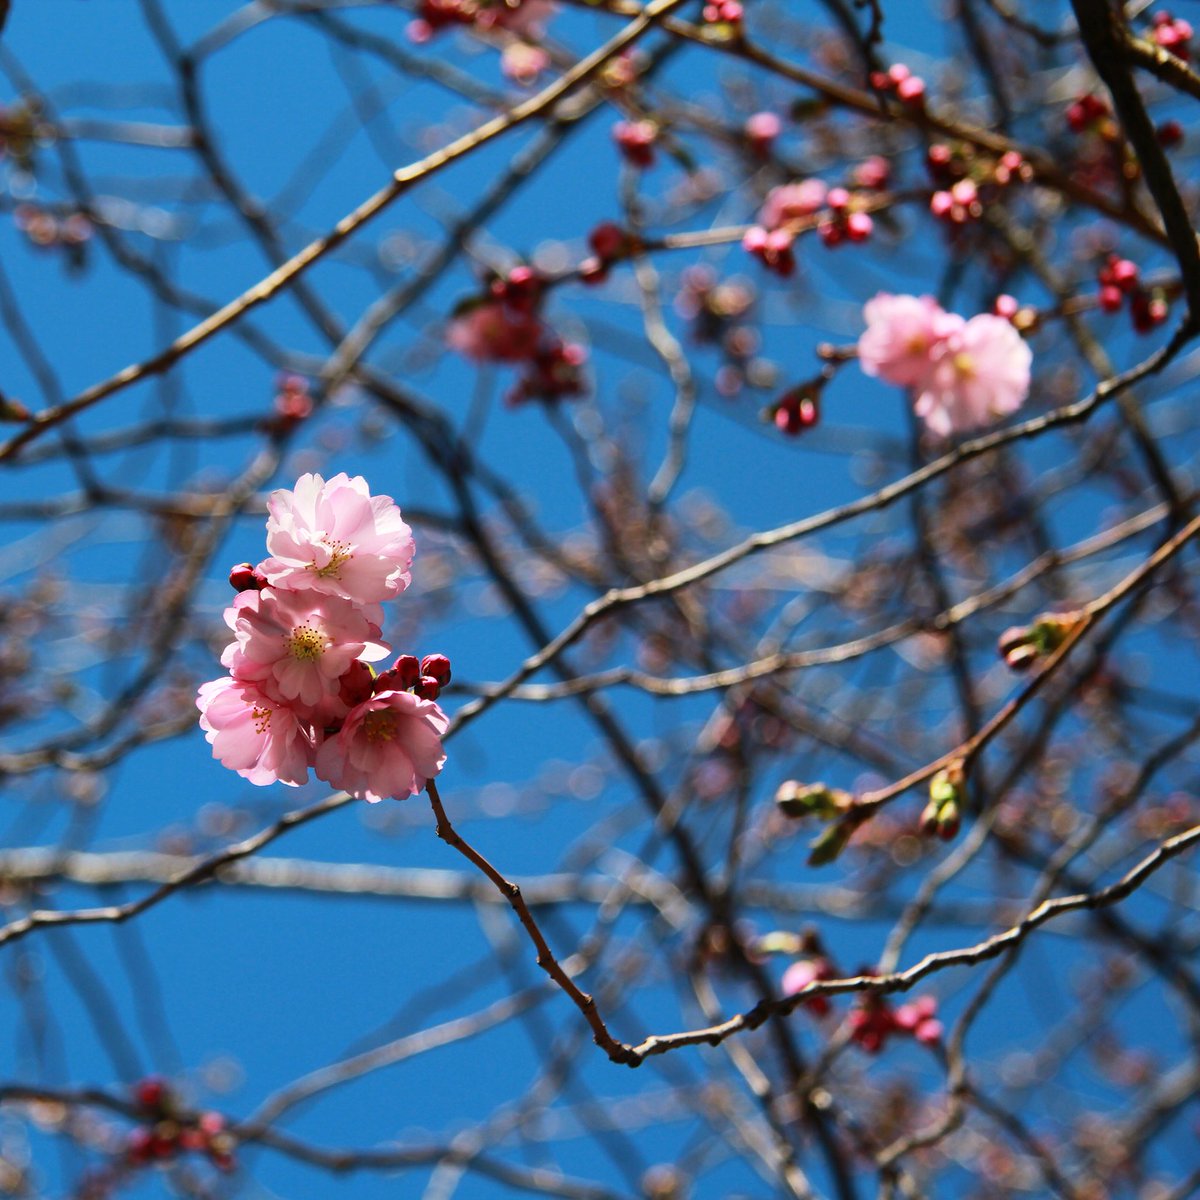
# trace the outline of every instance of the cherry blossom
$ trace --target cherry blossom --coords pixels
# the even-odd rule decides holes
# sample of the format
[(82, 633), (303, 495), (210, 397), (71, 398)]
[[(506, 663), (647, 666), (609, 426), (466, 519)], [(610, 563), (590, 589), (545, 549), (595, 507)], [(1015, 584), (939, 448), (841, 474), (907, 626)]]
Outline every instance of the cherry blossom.
[(379, 625), (353, 602), (314, 591), (296, 592), (269, 588), (240, 592), (225, 616), (236, 637), (220, 659), (237, 680), (258, 682), (267, 696), (299, 706), (302, 717), (325, 719), (339, 707), (340, 681), (355, 660), (375, 661), (386, 656), (390, 649), (379, 640)]
[(407, 588), (411, 578), (409, 570), (414, 551), (412, 533), (393, 500), (387, 496), (372, 496), (364, 479), (340, 473), (325, 481), (319, 474), (304, 474), (293, 490), (279, 489), (268, 498), (267, 548), (270, 556), (259, 566), (270, 587), (291, 590), (308, 590), (365, 604), (391, 599)]
[(965, 322), (960, 329), (951, 332), (933, 354), (930, 373), (919, 386), (914, 409), (932, 433), (943, 436), (980, 427), (1020, 409), (1029, 391), (1032, 353), (1010, 322), (992, 314), (980, 314)]
[(1030, 386), (1031, 351), (1008, 319), (992, 314), (980, 314), (968, 320), (943, 310), (933, 298), (881, 293), (863, 307), (867, 326), (858, 342), (859, 361), (865, 373), (913, 391), (915, 411), (934, 435), (946, 436), (985, 425), (1018, 409), (1024, 401)]
[(865, 330), (858, 341), (859, 362), (865, 373), (901, 387), (919, 387), (929, 376), (932, 354), (948, 335), (963, 324), (962, 318), (944, 312), (932, 297), (880, 293), (864, 305)]
[(201, 712), (200, 723), (218, 761), (258, 786), (279, 781), (294, 787), (306, 782), (314, 734), (290, 706), (270, 697), (254, 682), (224, 677), (201, 685), (196, 703)]
[(332, 786), (374, 803), (388, 797), (401, 798), (421, 792), (428, 779), (438, 775), (446, 759), (442, 743), (450, 721), (437, 704), (406, 691), (386, 690), (350, 710), (339, 732), (325, 740), (315, 758), (316, 775)]

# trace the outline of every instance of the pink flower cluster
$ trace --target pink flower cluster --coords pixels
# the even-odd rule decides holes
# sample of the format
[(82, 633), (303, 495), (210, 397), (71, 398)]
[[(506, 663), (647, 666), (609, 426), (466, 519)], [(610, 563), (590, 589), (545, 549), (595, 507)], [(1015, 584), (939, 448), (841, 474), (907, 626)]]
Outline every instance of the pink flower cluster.
[(1160, 11), (1155, 14), (1152, 20), (1152, 36), (1157, 45), (1185, 61), (1190, 58), (1190, 44), (1195, 31), (1189, 22), (1181, 18), (1176, 18), (1166, 11)]
[(537, 40), (543, 35), (545, 23), (557, 12), (557, 5), (550, 0), (420, 0), (416, 7), (416, 17), (408, 26), (408, 37), (417, 44), (427, 42), (442, 29), (458, 25), (472, 26), (481, 31), (503, 29), (519, 37)]
[(390, 648), (381, 640), (382, 602), (396, 598), (409, 584), (414, 545), (411, 531), (391, 497), (371, 495), (364, 479), (340, 473), (327, 481), (317, 474), (302, 475), (293, 491), (277, 490), (268, 498), (267, 557), (256, 568), (247, 563), (234, 568), (229, 579), (239, 593), (224, 615), (234, 637), (220, 659), (230, 673), (199, 688), (200, 723), (218, 761), (259, 786), (279, 781), (294, 786), (307, 782), (309, 768), (333, 787), (370, 801), (415, 794), (442, 769), (447, 718), (435, 701), (451, 672), (445, 656), (401, 657), (391, 669), (377, 676), (369, 665), (387, 656)]
[(889, 1037), (898, 1034), (911, 1036), (923, 1045), (934, 1046), (940, 1041), (944, 1031), (943, 1023), (937, 1019), (937, 1000), (931, 996), (924, 996), (893, 1011), (883, 998), (869, 992), (863, 994), (858, 1003), (848, 1016), (848, 1023), (852, 1040), (868, 1053), (878, 1053), (883, 1050)]
[(829, 187), (820, 179), (814, 178), (775, 187), (768, 193), (756, 224), (749, 228), (743, 238), (743, 248), (760, 259), (767, 268), (784, 277), (790, 276), (795, 268), (793, 245), (799, 230), (807, 219), (821, 211), (822, 215), (816, 227), (822, 242), (831, 248), (846, 242), (862, 242), (868, 240), (873, 230), (872, 217), (858, 206), (859, 200), (845, 187)]
[(550, 401), (581, 395), (586, 389), (585, 370), (587, 351), (582, 345), (564, 340), (539, 313), (546, 293), (546, 280), (530, 266), (521, 265), (491, 282), (486, 298), (473, 297), (458, 306), (446, 332), (447, 342), (454, 349), (474, 361), (523, 364), (523, 373), (506, 397), (511, 406), (536, 398)]
[(943, 310), (933, 298), (880, 293), (863, 307), (866, 328), (857, 343), (861, 368), (869, 375), (911, 390), (916, 412), (931, 432), (942, 437), (983, 426), (1020, 408), (1029, 393), (1032, 353), (1010, 321), (993, 314), (980, 314), (968, 320)]

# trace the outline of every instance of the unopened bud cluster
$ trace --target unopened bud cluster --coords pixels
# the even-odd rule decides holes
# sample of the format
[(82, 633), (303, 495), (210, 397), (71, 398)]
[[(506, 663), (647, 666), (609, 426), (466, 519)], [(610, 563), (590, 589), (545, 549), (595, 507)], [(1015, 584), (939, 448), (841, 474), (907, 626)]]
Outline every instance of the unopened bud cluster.
[(833, 248), (845, 242), (864, 242), (870, 238), (874, 227), (873, 219), (864, 209), (867, 198), (842, 186), (830, 188), (818, 177), (774, 187), (768, 194), (758, 216), (758, 221), (747, 230), (742, 241), (743, 249), (756, 257), (770, 270), (783, 277), (793, 275), (796, 266), (793, 245), (801, 227), (820, 213), (815, 227), (824, 244)]
[(491, 280), (484, 297), (471, 297), (458, 306), (448, 328), (447, 339), (450, 346), (474, 361), (521, 364), (525, 370), (507, 396), (510, 406), (532, 399), (556, 400), (584, 393), (587, 350), (580, 344), (565, 341), (545, 320), (540, 312), (547, 292), (546, 281), (533, 267), (522, 264)]
[(998, 650), (1008, 667), (1015, 671), (1025, 671), (1057, 650), (1083, 619), (1081, 611), (1057, 614), (1044, 614), (1028, 626), (1012, 626), (999, 637)]
[(1110, 253), (1098, 271), (1099, 290), (1098, 303), (1105, 312), (1118, 312), (1129, 301), (1132, 325), (1136, 332), (1145, 333), (1160, 325), (1167, 319), (1169, 308), (1166, 292), (1160, 288), (1147, 288), (1142, 283), (1136, 263)]
[(964, 764), (959, 761), (935, 773), (930, 783), (929, 800), (920, 817), (922, 831), (928, 835), (935, 836), (947, 841), (952, 840), (959, 831), (966, 798), (966, 781)]
[(913, 73), (909, 67), (902, 63), (896, 63), (885, 72), (872, 72), (870, 76), (870, 84), (876, 91), (894, 94), (906, 107), (921, 108), (925, 104), (926, 86), (924, 80)]
[[(936, 1045), (943, 1035), (943, 1025), (937, 1018), (938, 1005), (934, 996), (926, 995), (893, 1010), (884, 996), (873, 990), (862, 993), (845, 1019), (851, 1040), (868, 1053), (875, 1054), (882, 1051), (891, 1036), (910, 1036), (923, 1045)], [(802, 954), (784, 972), (781, 982), (781, 991), (786, 996), (795, 996), (814, 984), (838, 978), (839, 972), (814, 935), (808, 935), (796, 940), (796, 949)], [(830, 996), (817, 993), (802, 999), (802, 1006), (820, 1020), (833, 1012)]]
[(233, 1170), (235, 1143), (221, 1114), (214, 1112), (187, 1114), (179, 1103), (178, 1098), (164, 1080), (151, 1076), (137, 1084), (134, 1097), (146, 1120), (129, 1133), (125, 1148), (125, 1162), (130, 1168), (169, 1162), (186, 1153), (202, 1153), (220, 1170)]

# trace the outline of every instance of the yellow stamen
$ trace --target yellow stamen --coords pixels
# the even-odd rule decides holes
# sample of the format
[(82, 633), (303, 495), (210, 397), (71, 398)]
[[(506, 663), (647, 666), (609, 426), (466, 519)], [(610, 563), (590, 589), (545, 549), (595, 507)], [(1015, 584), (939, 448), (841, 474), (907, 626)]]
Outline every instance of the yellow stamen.
[(301, 625), (294, 629), (288, 641), (288, 648), (292, 656), (303, 662), (314, 662), (320, 657), (325, 647), (325, 639), (320, 631), (308, 625)]
[(340, 570), (343, 564), (352, 559), (353, 555), (349, 548), (349, 543), (341, 541), (323, 542), (331, 555), (329, 563), (319, 568), (312, 563), (308, 564), (306, 569), (311, 570), (320, 578), (340, 578)]
[(396, 722), (395, 715), (390, 709), (379, 709), (371, 711), (365, 715), (362, 721), (362, 727), (368, 742), (393, 741), (396, 734)]

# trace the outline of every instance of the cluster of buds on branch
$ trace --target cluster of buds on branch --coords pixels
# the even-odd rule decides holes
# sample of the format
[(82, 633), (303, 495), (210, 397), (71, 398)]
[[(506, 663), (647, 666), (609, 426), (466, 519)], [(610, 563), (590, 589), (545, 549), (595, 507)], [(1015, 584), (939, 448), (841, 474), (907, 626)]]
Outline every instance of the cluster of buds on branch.
[(809, 865), (816, 866), (826, 865), (836, 860), (866, 816), (856, 811), (854, 795), (842, 789), (831, 788), (822, 783), (803, 785), (788, 780), (778, 788), (775, 799), (779, 810), (789, 817), (798, 818), (812, 815), (829, 824), (810, 845)]
[(474, 361), (523, 364), (524, 372), (506, 398), (511, 405), (538, 398), (550, 401), (580, 395), (585, 391), (584, 367), (588, 354), (581, 344), (565, 341), (540, 315), (546, 292), (546, 280), (532, 267), (522, 264), (491, 280), (485, 297), (472, 297), (457, 306), (447, 331), (448, 344)]
[(960, 830), (962, 813), (966, 798), (966, 784), (965, 765), (960, 759), (936, 773), (930, 781), (929, 800), (920, 817), (921, 828), (926, 835), (938, 837), (946, 841), (952, 840)]
[(719, 35), (728, 38), (740, 36), (744, 14), (744, 7), (741, 0), (709, 0), (704, 6), (701, 15), (704, 25)]
[(1073, 612), (1044, 614), (1030, 625), (1009, 627), (1000, 637), (998, 643), (998, 651), (1009, 668), (1018, 672), (1027, 670), (1036, 663), (1054, 653), (1085, 617), (1082, 611)]
[(178, 1098), (163, 1079), (150, 1077), (139, 1082), (135, 1090), (136, 1102), (145, 1115), (146, 1122), (134, 1128), (128, 1136), (124, 1155), (127, 1166), (138, 1167), (170, 1161), (185, 1153), (202, 1153), (221, 1171), (233, 1171), (235, 1143), (221, 1114), (212, 1111), (189, 1115), (179, 1103)]
[(1123, 307), (1125, 299), (1129, 299), (1132, 324), (1136, 332), (1147, 333), (1167, 320), (1169, 308), (1166, 290), (1159, 288), (1148, 288), (1141, 282), (1139, 268), (1131, 261), (1111, 253), (1097, 273), (1100, 286), (1098, 301), (1101, 308), (1107, 312), (1117, 312)]
[(629, 121), (620, 121), (613, 128), (613, 138), (624, 160), (634, 167), (645, 169), (653, 165), (656, 158), (655, 148), (660, 131), (658, 123), (648, 118)]
[(870, 84), (877, 92), (892, 93), (904, 104), (912, 108), (922, 108), (925, 102), (926, 88), (924, 80), (903, 63), (896, 63), (885, 72), (878, 71), (870, 73)]
[[(937, 1018), (938, 1004), (934, 996), (926, 995), (893, 1010), (883, 995), (869, 990), (861, 995), (847, 1016), (847, 1026), (852, 1040), (868, 1053), (878, 1053), (883, 1050), (889, 1037), (896, 1035), (912, 1036), (923, 1045), (936, 1045), (942, 1037), (944, 1027)], [(784, 953), (797, 956), (784, 972), (780, 986), (784, 996), (796, 996), (812, 985), (839, 978), (838, 969), (825, 950), (815, 930), (808, 930), (801, 934), (773, 933), (759, 939), (757, 949), (764, 953)], [(817, 993), (803, 999), (800, 1004), (819, 1020), (826, 1017), (834, 1010), (829, 996)], [(875, 973), (869, 969), (862, 972), (869, 975)]]
[(1152, 20), (1152, 36), (1155, 44), (1185, 62), (1190, 59), (1190, 43), (1194, 33), (1192, 25), (1184, 19), (1175, 17), (1169, 12), (1165, 10), (1156, 13)]
[(937, 1019), (937, 1000), (927, 995), (893, 1010), (884, 997), (872, 992), (866, 992), (848, 1016), (848, 1024), (852, 1039), (866, 1052), (876, 1054), (883, 1050), (889, 1037), (896, 1035), (909, 1035), (922, 1044), (931, 1046), (939, 1043), (944, 1031), (942, 1023)]
[(543, 34), (545, 22), (558, 10), (552, 0), (418, 0), (415, 19), (408, 26), (408, 37), (419, 44), (429, 41), (437, 32), (450, 27), (465, 26), (484, 32), (501, 29), (520, 37), (536, 40)]
[(994, 196), (1014, 183), (1032, 181), (1033, 169), (1017, 151), (1009, 151), (997, 157), (982, 154), (969, 144), (939, 142), (930, 147), (926, 156), (927, 169), (936, 189), (931, 196), (930, 211), (937, 218), (953, 226), (961, 226), (979, 219)]
[(756, 222), (747, 230), (742, 241), (743, 248), (760, 260), (767, 269), (785, 278), (794, 274), (796, 264), (793, 247), (800, 224), (818, 213), (823, 213), (816, 229), (825, 245), (832, 247), (847, 242), (863, 242), (870, 238), (874, 225), (857, 194), (844, 187), (829, 188), (821, 179), (814, 178), (774, 187), (767, 195)]

